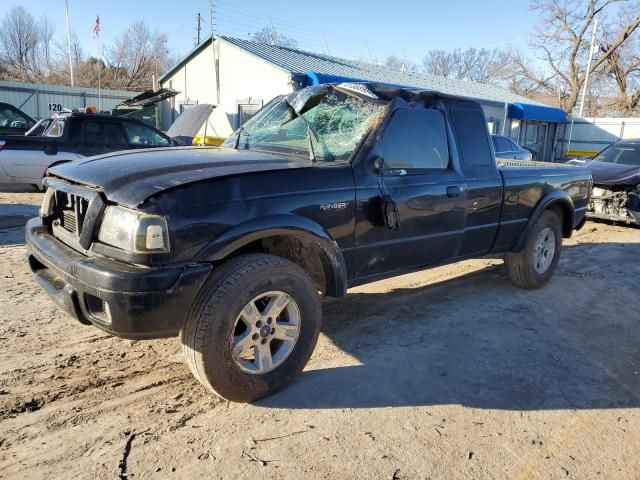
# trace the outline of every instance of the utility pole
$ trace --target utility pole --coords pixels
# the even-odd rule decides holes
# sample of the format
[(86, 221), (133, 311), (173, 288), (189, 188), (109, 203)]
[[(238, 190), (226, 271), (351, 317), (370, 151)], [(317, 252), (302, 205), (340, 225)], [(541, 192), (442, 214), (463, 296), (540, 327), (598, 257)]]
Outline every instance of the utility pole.
[(367, 49), (370, 59), (372, 64), (375, 64), (376, 62), (369, 47), (369, 45), (365, 40), (365, 45)]
[(595, 17), (594, 21), (591, 39), (590, 48), (587, 67), (580, 106), (578, 116), (582, 117), (584, 108), (585, 98), (587, 94), (588, 84), (592, 61), (593, 55), (595, 49), (596, 31), (597, 31), (598, 19)]
[(71, 38), (69, 22), (68, 4), (68, 0), (65, 0), (65, 7), (66, 27), (67, 31), (68, 49), (69, 64), (70, 70), (70, 74), (71, 86), (74, 87), (74, 78), (73, 63), (71, 49)]
[(210, 20), (211, 38), (211, 42), (214, 65), (214, 70), (216, 86), (216, 98), (217, 100), (216, 105), (220, 105), (220, 85), (219, 64), (219, 60), (216, 49), (215, 28), (215, 11), (214, 0), (210, 0)]
[(201, 40), (201, 17), (200, 13), (198, 13), (196, 19), (196, 29), (195, 44), (196, 46), (200, 44)]
[(276, 31), (271, 17), (269, 17), (269, 21), (270, 21), (272, 37), (273, 45), (276, 46), (277, 46), (278, 43), (276, 35)]
[(326, 36), (324, 30), (322, 30), (322, 33), (326, 49), (328, 55), (331, 55), (330, 52)]

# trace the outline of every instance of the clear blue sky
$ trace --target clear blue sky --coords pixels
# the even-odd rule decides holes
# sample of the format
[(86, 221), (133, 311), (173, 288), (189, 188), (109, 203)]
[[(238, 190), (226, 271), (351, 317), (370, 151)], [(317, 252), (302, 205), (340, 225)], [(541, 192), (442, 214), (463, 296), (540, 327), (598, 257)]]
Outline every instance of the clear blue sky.
[[(431, 49), (450, 50), (459, 47), (504, 47), (508, 43), (526, 49), (526, 37), (532, 30), (537, 14), (528, 10), (528, 0), (462, 0), (362, 1), (356, 0), (295, 2), (280, 0), (214, 0), (217, 32), (247, 38), (248, 34), (272, 23), (279, 32), (297, 39), (301, 48), (351, 58), (382, 59), (391, 54), (405, 55), (415, 62), (419, 62), (424, 52)], [(95, 42), (91, 37), (96, 15), (101, 15), (102, 42), (106, 44), (134, 21), (145, 20), (152, 28), (167, 34), (172, 53), (182, 56), (194, 46), (195, 16), (199, 11), (203, 17), (203, 35), (209, 34), (209, 0), (183, 0), (179, 1), (155, 0), (69, 0), (71, 27), (78, 35), (87, 54), (95, 52)], [(45, 14), (56, 26), (56, 37), (65, 39), (64, 0), (1, 0), (0, 17), (14, 5), (22, 5), (37, 18)]]

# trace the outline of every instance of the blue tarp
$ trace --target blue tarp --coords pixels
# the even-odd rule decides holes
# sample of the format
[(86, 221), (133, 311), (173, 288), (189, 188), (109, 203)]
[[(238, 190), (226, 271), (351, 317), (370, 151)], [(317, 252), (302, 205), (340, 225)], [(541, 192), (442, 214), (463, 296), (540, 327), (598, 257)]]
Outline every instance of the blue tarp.
[(305, 86), (309, 86), (329, 83), (342, 82), (364, 82), (368, 80), (329, 74), (326, 74), (309, 71), (306, 73)]
[(508, 108), (508, 117), (515, 119), (544, 121), (562, 123), (566, 122), (566, 114), (563, 110), (558, 108), (538, 105), (534, 105), (519, 103), (511, 103)]

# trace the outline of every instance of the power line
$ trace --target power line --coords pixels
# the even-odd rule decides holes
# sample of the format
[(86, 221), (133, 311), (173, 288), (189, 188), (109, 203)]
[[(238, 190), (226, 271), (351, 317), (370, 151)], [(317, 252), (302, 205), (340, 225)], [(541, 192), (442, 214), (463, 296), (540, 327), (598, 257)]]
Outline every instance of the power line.
[[(398, 52), (390, 49), (388, 44), (384, 44), (373, 41), (367, 41), (355, 36), (320, 28), (315, 26), (276, 17), (270, 17), (273, 24), (278, 27), (281, 32), (299, 41), (304, 38), (304, 45), (312, 44), (317, 51), (327, 50), (327, 43), (323, 41), (323, 36), (328, 36), (334, 40), (334, 44), (339, 45), (342, 52), (355, 52), (358, 57), (372, 59), (371, 49), (372, 45), (375, 50), (385, 56), (396, 54)], [(219, 17), (220, 28), (224, 28), (228, 34), (237, 36), (242, 28), (250, 28), (258, 30), (268, 26), (260, 19), (270, 16), (256, 11), (234, 5), (223, 0), (217, 1), (225, 7)], [(346, 40), (335, 40), (339, 38)]]
[[(261, 22), (256, 20), (239, 17), (227, 17), (220, 21), (220, 26), (219, 30), (227, 35), (244, 37), (266, 26)], [(322, 30), (319, 30), (317, 35), (310, 32), (294, 28), (278, 26), (279, 30), (284, 34), (291, 37), (301, 43), (300, 48), (309, 50), (326, 51), (328, 44), (323, 39), (328, 36), (323, 34)], [(373, 58), (371, 47), (365, 42), (357, 43), (333, 40), (333, 45), (339, 45), (340, 54), (333, 53), (343, 57), (347, 53), (351, 56), (372, 60)], [(373, 48), (381, 56), (386, 56), (398, 53), (388, 49)], [(275, 20), (273, 25), (279, 25)]]

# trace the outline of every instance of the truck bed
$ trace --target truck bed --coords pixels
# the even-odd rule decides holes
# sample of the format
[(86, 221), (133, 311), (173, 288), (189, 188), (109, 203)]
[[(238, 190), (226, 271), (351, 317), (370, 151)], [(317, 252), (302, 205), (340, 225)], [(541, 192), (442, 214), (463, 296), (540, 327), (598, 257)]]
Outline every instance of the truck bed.
[(522, 232), (523, 226), (527, 223), (540, 199), (553, 192), (565, 191), (572, 200), (575, 211), (573, 220), (572, 229), (579, 225), (585, 217), (589, 201), (591, 189), (591, 176), (589, 171), (581, 167), (575, 167), (570, 165), (531, 161), (513, 161), (497, 160), (497, 166), (504, 183), (503, 198), (503, 205), (500, 221), (500, 230), (494, 246), (495, 252), (511, 247)]

